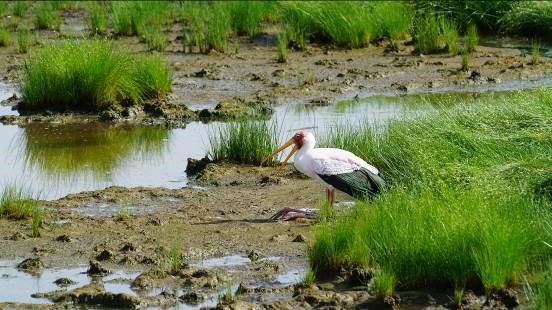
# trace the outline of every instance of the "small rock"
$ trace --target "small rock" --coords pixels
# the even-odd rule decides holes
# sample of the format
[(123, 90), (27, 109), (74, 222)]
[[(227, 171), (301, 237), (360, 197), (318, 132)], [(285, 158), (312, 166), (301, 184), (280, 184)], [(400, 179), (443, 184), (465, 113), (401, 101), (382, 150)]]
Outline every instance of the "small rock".
[(89, 263), (90, 265), (88, 271), (87, 269), (87, 274), (92, 275), (100, 275), (102, 276), (110, 273), (110, 271), (102, 267), (99, 262), (95, 261), (90, 261)]
[(260, 252), (255, 250), (250, 250), (252, 251), (249, 251), (247, 256), (252, 262), (256, 261), (261, 258), (265, 256), (265, 255)]
[(271, 237), (270, 237), (269, 241), (276, 242), (282, 242), (287, 241), (289, 240), (289, 236), (284, 234), (279, 234), (281, 235), (274, 235)]
[(124, 256), (118, 263), (118, 264), (123, 265), (134, 265), (136, 262), (136, 260), (128, 256)]
[(119, 250), (122, 252), (129, 253), (127, 252), (132, 252), (136, 251), (136, 247), (132, 244), (131, 243), (128, 243), (124, 244), (122, 248)]
[(304, 235), (300, 234), (299, 234), (291, 241), (294, 242), (306, 242), (306, 237)]
[(64, 234), (65, 235), (61, 235), (57, 237), (56, 238), (55, 240), (59, 242), (65, 242), (67, 243), (72, 241), (70, 237), (68, 235)]
[(349, 277), (349, 282), (351, 286), (363, 286), (367, 284), (372, 278), (374, 273), (370, 270), (356, 267), (351, 270)]
[(114, 258), (114, 254), (110, 250), (104, 249), (101, 253), (96, 256), (96, 259), (99, 261), (103, 261), (110, 260)]
[(76, 284), (76, 282), (68, 278), (59, 278), (52, 283), (56, 283), (55, 284), (61, 287), (65, 287)]
[(193, 291), (185, 294), (179, 297), (179, 300), (183, 301), (184, 303), (192, 305), (196, 305), (200, 303), (205, 299), (205, 295), (198, 293)]
[(185, 171), (189, 177), (197, 174), (204, 170), (207, 165), (208, 164), (212, 162), (206, 155), (205, 157), (199, 160), (191, 158), (188, 158), (188, 162)]
[(43, 264), (39, 258), (27, 258), (17, 265), (17, 269), (28, 272), (35, 273), (39, 271), (44, 267)]
[(23, 240), (26, 239), (25, 234), (24, 236), (21, 232), (17, 232), (13, 234), (9, 239), (15, 241)]

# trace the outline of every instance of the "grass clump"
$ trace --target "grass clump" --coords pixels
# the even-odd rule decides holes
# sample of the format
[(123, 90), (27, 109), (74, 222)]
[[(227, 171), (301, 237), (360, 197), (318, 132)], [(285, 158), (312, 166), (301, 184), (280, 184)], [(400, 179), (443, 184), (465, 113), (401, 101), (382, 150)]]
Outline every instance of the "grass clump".
[(263, 26), (262, 22), (270, 11), (276, 9), (274, 3), (269, 1), (233, 1), (228, 3), (231, 17), (231, 27), (237, 35), (242, 35), (247, 36), (252, 39), (262, 34)]
[(465, 49), (462, 51), (461, 58), (461, 70), (463, 71), (467, 71), (469, 70), (470, 54), (467, 49)]
[(170, 271), (171, 273), (175, 273), (179, 271), (181, 266), (182, 260), (182, 254), (177, 242), (173, 242), (172, 246), (171, 247), (171, 252)]
[(36, 237), (40, 237), (40, 228), (42, 224), (42, 212), (41, 208), (37, 207), (34, 207), (32, 215), (31, 230), (31, 237), (36, 238)]
[(15, 16), (19, 17), (23, 17), (27, 12), (29, 8), (29, 5), (27, 1), (15, 1), (12, 8), (12, 14)]
[(102, 110), (124, 102), (128, 104), (139, 104), (147, 100), (161, 97), (170, 91), (170, 73), (168, 67), (159, 56), (132, 57), (123, 53), (115, 51), (107, 41), (97, 40), (89, 41), (70, 41), (48, 47), (40, 50), (26, 60), (22, 81), (21, 89), (23, 101), (21, 107), (28, 110), (41, 109), (94, 111)]
[(36, 201), (29, 192), (21, 188), (19, 188), (14, 185), (8, 185), (3, 188), (0, 199), (0, 217), (5, 217), (15, 219), (21, 219), (31, 217), (33, 214), (33, 210), (38, 207)]
[(458, 36), (458, 30), (455, 22), (443, 16), (439, 17), (434, 14), (427, 14), (424, 16), (419, 18), (416, 23), (416, 45), (419, 51), (424, 54), (437, 53), (447, 49), (450, 54), (453, 55), (457, 52), (456, 44)]
[(144, 39), (149, 49), (154, 51), (163, 52), (167, 46), (169, 42), (167, 36), (163, 32), (161, 28), (157, 26), (154, 26), (146, 29), (144, 33)]
[(552, 309), (552, 264), (550, 264), (544, 280), (539, 286), (536, 291), (535, 301), (535, 305), (536, 309)]
[(24, 26), (17, 30), (17, 41), (18, 53), (22, 54), (27, 53), (30, 43), (30, 31), (28, 27)]
[(54, 9), (54, 7), (49, 3), (43, 3), (35, 7), (34, 14), (35, 15), (34, 24), (36, 29), (42, 29), (59, 30), (61, 23), (61, 17), (58, 11)]
[(184, 35), (185, 38), (184, 43), (185, 46), (192, 45), (197, 47), (201, 53), (208, 53), (213, 50), (219, 52), (225, 52), (228, 45), (228, 39), (232, 31), (231, 24), (231, 16), (227, 4), (223, 2), (195, 3), (193, 2), (183, 6), (184, 18), (191, 25)]
[(547, 1), (516, 1), (512, 3), (512, 8), (500, 16), (499, 22), (500, 30), (507, 33), (525, 36), (549, 36), (549, 30), (552, 23), (552, 4)]
[(465, 41), (465, 48), (470, 52), (474, 51), (478, 43), (478, 38), (477, 29), (475, 25), (469, 25), (467, 29), (464, 41)]
[(315, 283), (316, 279), (316, 273), (312, 270), (308, 269), (303, 278), (299, 284), (303, 287), (310, 287)]
[(533, 41), (532, 43), (531, 54), (531, 61), (530, 63), (534, 65), (539, 63), (540, 59), (541, 48), (539, 43), (537, 41)]
[(212, 160), (218, 161), (223, 160), (235, 161), (241, 163), (258, 165), (277, 148), (278, 131), (275, 125), (265, 121), (243, 120), (237, 121), (221, 126), (209, 133), (210, 149), (208, 153)]
[(6, 47), (10, 45), (9, 32), (5, 29), (1, 28), (0, 31), (0, 47)]
[(278, 54), (277, 61), (280, 63), (286, 63), (288, 59), (288, 40), (285, 34), (284, 33), (280, 33), (277, 38), (277, 56)]
[(355, 266), (373, 266), (393, 274), (398, 288), (408, 288), (434, 285), (451, 287), (457, 290), (482, 286), (489, 292), (516, 285), (524, 273), (531, 272), (533, 266), (549, 259), (549, 249), (542, 240), (549, 240), (545, 227), (550, 218), (551, 201), (535, 194), (535, 188), (550, 177), (552, 140), (547, 133), (552, 123), (552, 108), (549, 89), (535, 91), (483, 96), (475, 102), (446, 109), (438, 107), (436, 111), (414, 118), (391, 122), (384, 132), (364, 128), (354, 131), (342, 130), (348, 138), (331, 136), (332, 146), (350, 150), (378, 167), (391, 188), (373, 201), (359, 202), (354, 209), (332, 221), (322, 222), (316, 229), (314, 242), (308, 249), (310, 267), (320, 272)]
[(90, 32), (94, 35), (103, 35), (107, 33), (108, 22), (104, 6), (100, 3), (101, 4), (96, 4), (91, 7), (89, 11), (89, 20), (88, 18)]
[(382, 270), (378, 270), (374, 276), (373, 284), (373, 288), (377, 297), (381, 299), (392, 296), (394, 292), (396, 284), (395, 276), (388, 272)]

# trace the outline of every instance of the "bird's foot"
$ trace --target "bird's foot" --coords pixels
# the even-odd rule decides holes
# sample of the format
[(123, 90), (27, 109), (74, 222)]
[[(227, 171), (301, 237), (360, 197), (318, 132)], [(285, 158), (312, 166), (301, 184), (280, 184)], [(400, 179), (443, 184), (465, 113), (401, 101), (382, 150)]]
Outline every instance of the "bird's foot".
[(270, 221), (275, 222), (280, 220), (285, 221), (294, 220), (299, 218), (314, 219), (318, 218), (318, 212), (312, 209), (300, 209), (288, 208), (284, 208), (276, 213), (267, 220)]

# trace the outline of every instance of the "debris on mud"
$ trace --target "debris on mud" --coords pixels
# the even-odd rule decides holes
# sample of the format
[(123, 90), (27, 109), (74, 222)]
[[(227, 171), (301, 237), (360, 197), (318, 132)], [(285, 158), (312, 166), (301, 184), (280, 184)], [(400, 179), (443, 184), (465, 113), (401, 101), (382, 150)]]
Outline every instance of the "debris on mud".
[(90, 261), (89, 263), (89, 267), (87, 271), (87, 274), (95, 276), (103, 276), (108, 274), (112, 272), (108, 270), (103, 267), (102, 267), (100, 263), (96, 261)]
[(44, 266), (40, 258), (27, 258), (21, 262), (17, 265), (17, 269), (30, 273), (34, 274), (40, 272), (43, 268)]

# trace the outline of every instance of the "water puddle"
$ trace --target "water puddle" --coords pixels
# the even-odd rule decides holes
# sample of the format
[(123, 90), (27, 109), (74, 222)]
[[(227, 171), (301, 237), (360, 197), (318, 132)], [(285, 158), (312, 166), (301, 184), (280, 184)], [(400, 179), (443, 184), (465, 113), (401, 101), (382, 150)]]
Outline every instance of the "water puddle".
[[(502, 48), (508, 48), (520, 50), (522, 53), (530, 55), (533, 48), (533, 40), (528, 38), (496, 38), (490, 37), (488, 38), (482, 38), (479, 44), (483, 46)], [(542, 42), (544, 43), (539, 43), (539, 47), (541, 55), (545, 57), (552, 57), (552, 46), (548, 43)]]
[(278, 274), (274, 280), (273, 280), (272, 284), (281, 285), (288, 285), (295, 284), (301, 282), (304, 278), (306, 274), (306, 269), (302, 268), (304, 269), (292, 269), (288, 271)]
[(244, 265), (252, 261), (248, 258), (243, 256), (235, 255), (229, 255), (231, 256), (218, 257), (206, 259), (199, 262), (195, 266), (203, 268), (225, 267), (228, 266)]
[(75, 212), (79, 213), (88, 217), (100, 218), (105, 217), (111, 217), (119, 215), (134, 215), (152, 213), (166, 209), (166, 207), (162, 207), (157, 205), (132, 205), (122, 204), (118, 205), (104, 204), (89, 204), (84, 206), (70, 209)]
[(98, 281), (103, 284), (106, 290), (113, 293), (124, 293), (132, 295), (137, 295), (130, 287), (130, 283), (135, 277), (139, 275), (139, 272), (130, 272), (118, 270), (101, 279), (93, 279), (86, 274), (88, 266), (60, 269), (53, 268), (44, 270), (36, 276), (17, 270), (15, 261), (0, 261), (0, 302), (9, 302), (35, 304), (39, 304), (52, 303), (47, 299), (30, 297), (35, 293), (44, 293), (62, 289), (53, 282), (60, 278), (68, 278), (75, 282), (65, 288), (71, 290), (88, 284), (94, 281)]

